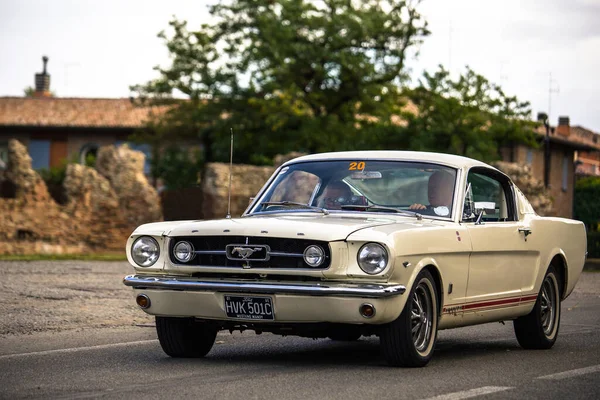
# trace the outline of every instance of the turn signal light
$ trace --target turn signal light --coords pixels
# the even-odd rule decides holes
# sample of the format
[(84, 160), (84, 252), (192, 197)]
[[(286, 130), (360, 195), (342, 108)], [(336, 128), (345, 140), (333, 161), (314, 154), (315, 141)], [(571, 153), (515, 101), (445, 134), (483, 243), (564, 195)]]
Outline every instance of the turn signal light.
[(359, 307), (359, 311), (361, 315), (365, 318), (371, 318), (375, 316), (376, 312), (375, 307), (371, 304), (366, 303), (368, 304), (363, 304)]
[(144, 294), (141, 294), (136, 297), (136, 302), (140, 308), (145, 309), (149, 308), (151, 303), (151, 302), (148, 296)]

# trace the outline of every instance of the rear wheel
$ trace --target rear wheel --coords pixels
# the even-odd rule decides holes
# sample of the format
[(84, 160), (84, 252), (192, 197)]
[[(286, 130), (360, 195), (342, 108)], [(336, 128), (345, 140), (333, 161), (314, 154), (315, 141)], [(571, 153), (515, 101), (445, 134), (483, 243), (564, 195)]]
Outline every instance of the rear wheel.
[(211, 349), (214, 344), (218, 328), (205, 322), (197, 321), (193, 318), (156, 317), (156, 318), (156, 328), (159, 341), (164, 352), (171, 357), (194, 358), (204, 357)]
[(533, 309), (528, 315), (520, 317), (513, 322), (515, 334), (520, 345), (526, 349), (550, 349), (554, 344), (558, 335), (560, 320), (560, 301), (559, 281), (555, 269), (551, 266), (547, 271), (535, 304)]
[(424, 367), (432, 357), (437, 336), (438, 309), (437, 304), (437, 293), (434, 279), (429, 271), (423, 269), (418, 276), (410, 292), (406, 305), (398, 318), (384, 327), (380, 337), (383, 354), (389, 364), (393, 366), (412, 367)]

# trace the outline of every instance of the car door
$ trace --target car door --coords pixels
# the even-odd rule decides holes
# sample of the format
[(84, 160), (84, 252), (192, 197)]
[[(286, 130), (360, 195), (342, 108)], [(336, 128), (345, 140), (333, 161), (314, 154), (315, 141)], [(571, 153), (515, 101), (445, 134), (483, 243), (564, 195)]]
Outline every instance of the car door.
[(501, 310), (505, 311), (520, 304), (523, 281), (536, 264), (537, 254), (532, 249), (524, 232), (525, 228), (518, 219), (513, 186), (509, 179), (500, 172), (487, 168), (479, 167), (470, 169), (467, 178), (467, 192), (463, 216), (463, 222), (471, 238), (472, 248), (469, 264), (469, 274), (466, 303), (464, 307), (465, 317), (469, 312), (481, 316), (489, 312)]

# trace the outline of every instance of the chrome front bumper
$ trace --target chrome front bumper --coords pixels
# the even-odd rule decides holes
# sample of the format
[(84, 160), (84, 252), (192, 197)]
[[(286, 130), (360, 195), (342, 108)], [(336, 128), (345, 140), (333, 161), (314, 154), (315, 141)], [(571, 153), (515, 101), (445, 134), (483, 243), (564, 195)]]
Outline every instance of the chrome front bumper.
[(222, 281), (218, 280), (210, 281), (183, 277), (136, 275), (130, 275), (123, 278), (123, 283), (136, 289), (171, 290), (177, 291), (242, 293), (253, 294), (271, 294), (317, 296), (354, 297), (380, 299), (387, 298), (403, 294), (406, 290), (404, 285), (384, 285), (374, 284), (312, 283), (308, 284), (284, 283), (267, 283)]

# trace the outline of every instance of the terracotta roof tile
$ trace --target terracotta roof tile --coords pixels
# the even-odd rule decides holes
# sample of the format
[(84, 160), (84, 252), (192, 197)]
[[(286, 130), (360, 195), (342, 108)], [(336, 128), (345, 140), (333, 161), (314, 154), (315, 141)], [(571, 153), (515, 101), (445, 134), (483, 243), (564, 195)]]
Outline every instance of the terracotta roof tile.
[(147, 107), (143, 108), (134, 106), (129, 99), (65, 98), (35, 98), (13, 97), (0, 97), (0, 126), (26, 126), (49, 127), (86, 127), (109, 128), (138, 128), (144, 126), (144, 123), (152, 113), (162, 113), (162, 109), (157, 107), (151, 108)]

